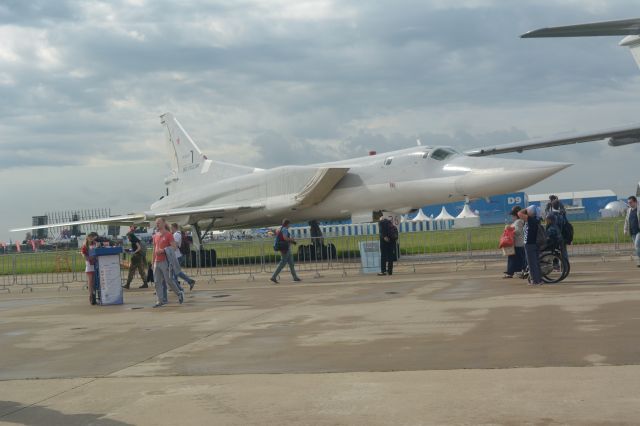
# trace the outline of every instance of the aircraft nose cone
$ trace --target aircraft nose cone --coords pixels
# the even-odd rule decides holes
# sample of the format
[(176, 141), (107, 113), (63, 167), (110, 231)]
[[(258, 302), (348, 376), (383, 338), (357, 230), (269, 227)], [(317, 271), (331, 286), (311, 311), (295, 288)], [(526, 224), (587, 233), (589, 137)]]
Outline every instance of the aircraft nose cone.
[(495, 160), (486, 167), (476, 168), (456, 181), (456, 191), (461, 195), (472, 197), (480, 197), (489, 194), (493, 195), (517, 191), (524, 189), (572, 165), (571, 163), (548, 162), (513, 160)]

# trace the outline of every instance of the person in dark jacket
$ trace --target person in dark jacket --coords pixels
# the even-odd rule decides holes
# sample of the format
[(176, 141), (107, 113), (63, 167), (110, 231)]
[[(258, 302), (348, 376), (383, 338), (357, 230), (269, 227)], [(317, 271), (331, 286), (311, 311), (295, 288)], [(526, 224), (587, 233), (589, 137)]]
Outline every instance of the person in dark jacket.
[(381, 276), (388, 275), (392, 275), (393, 271), (393, 263), (397, 258), (396, 249), (397, 231), (394, 231), (395, 225), (393, 225), (392, 221), (387, 218), (381, 217), (379, 224), (380, 245), (381, 259), (381, 272), (377, 274)]
[(529, 268), (529, 285), (541, 285), (543, 284), (541, 271), (539, 261), (539, 251), (537, 243), (537, 234), (539, 223), (535, 206), (531, 206), (526, 209), (520, 210), (517, 216), (525, 222), (524, 229), (524, 244), (526, 257)]
[(636, 196), (628, 196), (628, 203), (629, 207), (626, 213), (624, 228), (624, 234), (631, 237), (635, 250), (636, 254), (637, 266), (640, 267), (640, 210), (639, 210)]
[(563, 240), (561, 231), (560, 227), (558, 223), (560, 221), (558, 215), (554, 214), (549, 214), (546, 218), (546, 230), (547, 236), (546, 245), (545, 249), (562, 249)]
[(147, 277), (146, 272), (148, 267), (146, 257), (146, 250), (140, 240), (135, 234), (135, 228), (133, 225), (127, 235), (129, 241), (131, 244), (131, 252), (130, 250), (131, 257), (129, 271), (126, 283), (123, 287), (128, 290), (137, 270), (144, 284), (138, 288), (148, 288)]

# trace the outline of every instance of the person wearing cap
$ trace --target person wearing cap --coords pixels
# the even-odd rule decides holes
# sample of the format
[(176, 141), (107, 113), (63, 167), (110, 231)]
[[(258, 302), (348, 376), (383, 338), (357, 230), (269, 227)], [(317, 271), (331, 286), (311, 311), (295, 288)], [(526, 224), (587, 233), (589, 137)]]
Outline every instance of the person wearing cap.
[(503, 278), (512, 278), (514, 274), (522, 274), (526, 267), (527, 266), (524, 245), (524, 221), (518, 217), (518, 213), (522, 208), (516, 204), (512, 209), (510, 214), (514, 220), (512, 224), (507, 226), (514, 229), (514, 254), (509, 256), (507, 260), (507, 271), (504, 273)]
[(140, 240), (135, 234), (135, 226), (131, 226), (127, 236), (128, 239), (131, 244), (131, 258), (128, 276), (126, 283), (122, 288), (129, 289), (132, 281), (137, 270), (143, 282), (143, 285), (138, 288), (148, 288), (147, 278), (146, 273), (147, 267), (146, 254), (146, 250)]
[(537, 233), (540, 222), (536, 212), (540, 209), (532, 205), (527, 208), (517, 212), (519, 218), (525, 222), (524, 227), (524, 245), (526, 258), (529, 269), (529, 285), (543, 285), (541, 269), (539, 262), (539, 249), (537, 243)]
[(274, 284), (278, 284), (278, 276), (285, 265), (288, 265), (294, 281), (298, 282), (302, 280), (297, 275), (295, 270), (293, 258), (291, 250), (291, 244), (296, 244), (296, 241), (290, 236), (289, 232), (290, 220), (284, 219), (281, 227), (276, 234), (276, 242), (274, 245), (274, 249), (281, 252), (281, 260), (278, 265), (271, 278), (270, 279)]

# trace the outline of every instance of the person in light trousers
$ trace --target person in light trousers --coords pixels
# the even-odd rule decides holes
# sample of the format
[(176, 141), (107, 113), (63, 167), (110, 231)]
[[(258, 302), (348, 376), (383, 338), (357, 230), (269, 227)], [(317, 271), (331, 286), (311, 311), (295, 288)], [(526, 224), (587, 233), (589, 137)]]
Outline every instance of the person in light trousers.
[(160, 307), (167, 303), (165, 286), (168, 286), (178, 297), (179, 304), (183, 304), (184, 297), (183, 292), (175, 283), (171, 276), (168, 265), (166, 248), (171, 247), (175, 250), (176, 246), (172, 235), (168, 228), (166, 221), (162, 218), (158, 218), (156, 221), (157, 232), (153, 237), (154, 250), (153, 251), (153, 263), (154, 267), (153, 272), (157, 301), (154, 307)]
[(270, 279), (274, 284), (278, 284), (278, 276), (284, 267), (284, 266), (288, 264), (294, 281), (298, 282), (302, 280), (297, 275), (294, 265), (293, 256), (291, 249), (291, 245), (297, 242), (290, 236), (289, 231), (290, 222), (288, 219), (284, 219), (281, 228), (277, 233), (274, 245), (274, 250), (281, 252), (281, 260)]

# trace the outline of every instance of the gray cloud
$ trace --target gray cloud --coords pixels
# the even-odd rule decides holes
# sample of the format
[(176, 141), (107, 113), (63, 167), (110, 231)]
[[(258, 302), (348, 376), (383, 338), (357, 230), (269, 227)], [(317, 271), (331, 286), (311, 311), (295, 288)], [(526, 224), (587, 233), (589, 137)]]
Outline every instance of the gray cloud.
[[(158, 115), (171, 110), (211, 158), (265, 167), (326, 161), (412, 146), (419, 137), (424, 144), (456, 146), (463, 149), (574, 130), (588, 130), (636, 121), (640, 75), (627, 51), (616, 46), (617, 38), (519, 40), (519, 34), (538, 27), (629, 17), (637, 4), (631, 1), (524, 0), (519, 2), (418, 0), (372, 2), (323, 0), (304, 2), (222, 1), (191, 1), (187, 2), (124, 0), (112, 2), (70, 0), (69, 1), (4, 1), (0, 9), (0, 125), (0, 166), (8, 173), (19, 173), (37, 193), (39, 172), (45, 166), (101, 165), (115, 175), (136, 179), (145, 190), (135, 196), (149, 202), (162, 190), (161, 178), (154, 182), (139, 170), (153, 170), (154, 177), (163, 176), (165, 150)], [(611, 149), (601, 145), (584, 146), (521, 155), (525, 158), (572, 159), (577, 165), (548, 183), (561, 190), (606, 186), (624, 192), (638, 179), (632, 172), (638, 147)], [(41, 204), (25, 200), (19, 215), (3, 206), (0, 214), (11, 226), (25, 223), (25, 217), (42, 212)], [(17, 194), (0, 188), (0, 198), (15, 206)], [(126, 198), (122, 179), (104, 184)], [(51, 199), (47, 210), (69, 206)], [(7, 238), (6, 225), (0, 225), (0, 240)], [(77, 190), (81, 197), (91, 196), (83, 187)], [(596, 177), (592, 168), (602, 168)]]

